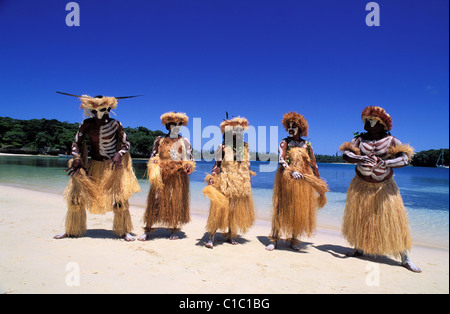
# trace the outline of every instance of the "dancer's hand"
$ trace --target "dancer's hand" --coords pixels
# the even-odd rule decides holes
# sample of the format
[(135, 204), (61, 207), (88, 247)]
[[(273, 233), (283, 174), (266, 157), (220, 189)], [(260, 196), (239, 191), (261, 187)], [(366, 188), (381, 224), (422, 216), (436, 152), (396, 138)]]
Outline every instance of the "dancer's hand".
[(292, 177), (297, 180), (299, 179), (303, 179), (303, 175), (299, 172), (295, 171), (294, 170), (291, 174)]
[(373, 169), (375, 169), (379, 167), (383, 167), (387, 168), (389, 165), (388, 166), (388, 161), (386, 161), (378, 157), (377, 158), (376, 164)]
[(190, 164), (187, 164), (185, 168), (185, 171), (188, 175), (192, 173), (192, 168)]
[(74, 158), (71, 165), (68, 169), (67, 169), (64, 171), (69, 173), (67, 174), (71, 176), (78, 174), (80, 169), (84, 169), (86, 172), (86, 168), (85, 168), (81, 159), (82, 158)]
[(209, 179), (208, 184), (209, 185), (213, 185), (214, 183), (214, 178), (212, 178), (216, 175), (214, 171), (211, 175), (212, 177)]
[(122, 156), (118, 151), (109, 162), (109, 163), (113, 164), (111, 166), (111, 170), (121, 170), (122, 168)]
[(372, 166), (372, 167), (376, 165), (377, 163), (377, 157), (375, 156), (365, 155), (363, 156), (359, 156), (359, 162), (363, 164), (368, 166)]

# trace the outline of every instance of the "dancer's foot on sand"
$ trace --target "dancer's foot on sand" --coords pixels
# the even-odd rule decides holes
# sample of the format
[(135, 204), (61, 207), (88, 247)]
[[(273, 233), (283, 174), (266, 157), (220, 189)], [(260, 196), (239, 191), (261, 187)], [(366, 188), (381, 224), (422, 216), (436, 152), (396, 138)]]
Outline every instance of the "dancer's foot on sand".
[(136, 239), (139, 241), (145, 241), (149, 238), (150, 234), (149, 232), (145, 232), (145, 233), (141, 235)]
[(208, 239), (208, 242), (204, 245), (208, 248), (213, 249), (214, 246), (213, 241), (211, 238), (209, 241)]
[(423, 271), (420, 268), (414, 264), (406, 254), (402, 253), (401, 256), (402, 260), (401, 265), (409, 270), (413, 272), (420, 273)]
[(61, 233), (63, 234), (59, 234), (52, 237), (55, 239), (63, 239), (69, 236), (68, 235), (67, 233)]
[(268, 251), (272, 251), (276, 248), (276, 244), (275, 243), (271, 243), (264, 248)]
[(178, 229), (175, 228), (175, 229), (170, 230), (172, 231), (172, 232), (169, 238), (171, 240), (175, 240), (179, 239), (179, 236), (177, 234)]
[(129, 242), (135, 241), (135, 237), (130, 234), (131, 233), (126, 233), (126, 234), (121, 237), (126, 241)]
[(292, 240), (290, 245), (291, 246), (289, 247), (295, 251), (300, 251), (301, 249), (301, 242), (296, 240)]
[(349, 257), (359, 257), (364, 255), (363, 251), (356, 249), (355, 249), (351, 252), (346, 253), (346, 256)]

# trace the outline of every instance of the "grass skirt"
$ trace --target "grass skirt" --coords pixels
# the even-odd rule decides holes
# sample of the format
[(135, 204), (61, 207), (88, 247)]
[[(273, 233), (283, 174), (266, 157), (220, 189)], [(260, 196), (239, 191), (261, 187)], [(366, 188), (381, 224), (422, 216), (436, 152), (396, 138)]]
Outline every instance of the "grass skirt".
[[(210, 199), (211, 203), (206, 228), (211, 235), (215, 234), (217, 230), (226, 231), (228, 227), (228, 237), (236, 238), (238, 233), (246, 233), (249, 228), (253, 226), (255, 215), (252, 195), (251, 190), (251, 176), (256, 175), (250, 168), (250, 158), (247, 147), (245, 147), (244, 154), (244, 161), (240, 162), (236, 161), (222, 161), (220, 173), (215, 176), (207, 175), (204, 182), (208, 182), (212, 177), (215, 184), (206, 186), (203, 191), (204, 195)], [(225, 155), (233, 156), (233, 152), (228, 145), (225, 149)]]
[[(87, 173), (81, 168), (78, 174), (71, 176), (64, 193), (68, 208), (66, 219), (66, 234), (73, 236), (80, 236), (84, 234), (86, 230), (86, 210), (93, 214), (104, 214), (109, 211), (114, 211), (115, 216), (113, 226), (113, 232), (120, 236), (132, 230), (132, 226), (128, 201), (132, 194), (141, 191), (133, 169), (131, 159), (128, 153), (122, 157), (122, 170), (111, 170), (111, 163), (108, 161), (102, 161), (90, 160), (87, 166), (88, 170)], [(69, 160), (69, 165), (73, 161)]]
[[(189, 191), (190, 187), (188, 175), (183, 170), (187, 162), (179, 162), (179, 171), (169, 171), (166, 169), (175, 167), (172, 163), (178, 163), (174, 161), (160, 161), (161, 173), (161, 185), (157, 184), (152, 184), (147, 198), (147, 204), (144, 219), (145, 227), (146, 231), (150, 231), (153, 225), (158, 224), (170, 228), (176, 228), (182, 225), (189, 223), (190, 219), (190, 196)], [(149, 172), (149, 178), (154, 175)]]
[[(215, 234), (219, 230), (225, 232), (229, 232), (229, 236), (233, 238), (237, 238), (238, 233), (244, 234), (253, 225), (255, 218), (252, 195), (251, 195), (237, 197), (227, 198), (227, 202), (225, 205), (220, 201), (215, 200), (209, 196), (211, 200), (211, 203), (206, 228), (211, 235)], [(211, 185), (204, 188), (205, 195), (207, 189), (215, 189)]]
[(324, 194), (318, 195), (313, 185), (304, 179), (297, 180), (291, 177), (290, 172), (285, 170), (281, 167), (279, 167), (275, 176), (274, 189), (272, 201), (273, 202), (272, 225), (272, 234), (271, 239), (278, 240), (282, 237), (296, 239), (303, 235), (311, 236), (315, 232), (317, 219), (317, 209), (324, 206), (326, 202)]
[(411, 249), (412, 245), (409, 223), (403, 201), (398, 188), (393, 178), (391, 178), (386, 181), (378, 183), (369, 183), (364, 181), (356, 175), (352, 181), (348, 190), (342, 232), (349, 244), (360, 250), (372, 255), (390, 255), (397, 256), (401, 253)]

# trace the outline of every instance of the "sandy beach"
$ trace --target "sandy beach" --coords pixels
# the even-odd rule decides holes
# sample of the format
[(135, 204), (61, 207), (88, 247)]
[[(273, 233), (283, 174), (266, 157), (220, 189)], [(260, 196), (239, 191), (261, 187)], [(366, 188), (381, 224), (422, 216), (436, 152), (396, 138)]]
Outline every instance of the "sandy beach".
[[(304, 239), (302, 251), (296, 252), (291, 250), (282, 242), (273, 253), (263, 249), (268, 242), (269, 222), (258, 221), (250, 231), (239, 239), (239, 245), (233, 246), (218, 235), (216, 246), (211, 250), (204, 247), (206, 215), (193, 214), (191, 222), (182, 229), (180, 240), (170, 241), (166, 229), (158, 229), (147, 242), (134, 241), (129, 243), (115, 237), (112, 232), (112, 212), (105, 215), (88, 215), (88, 231), (85, 237), (74, 239), (53, 240), (53, 235), (63, 232), (66, 207), (62, 195), (0, 185), (0, 234), (2, 238), (0, 245), (0, 292), (9, 294), (38, 293), (48, 294), (107, 293), (159, 293), (208, 294), (225, 293), (230, 294), (329, 293), (372, 293), (376, 294), (411, 293), (436, 294), (449, 293), (449, 250), (415, 245), (410, 255), (413, 261), (424, 271), (420, 274), (413, 273), (400, 266), (398, 260), (388, 257), (346, 258), (345, 254), (350, 249), (339, 232), (319, 228), (315, 237)], [(142, 234), (142, 223), (143, 207), (132, 206), (131, 210), (135, 235)]]

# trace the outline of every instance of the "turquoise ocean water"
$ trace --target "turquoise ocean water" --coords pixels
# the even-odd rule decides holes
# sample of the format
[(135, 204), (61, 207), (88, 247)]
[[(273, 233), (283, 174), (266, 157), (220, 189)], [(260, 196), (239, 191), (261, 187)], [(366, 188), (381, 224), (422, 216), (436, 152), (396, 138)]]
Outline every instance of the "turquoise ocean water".
[[(449, 248), (449, 169), (413, 167), (405, 167), (395, 170), (395, 179), (400, 189), (408, 213), (413, 239), (415, 243)], [(69, 180), (65, 172), (67, 159), (51, 157), (19, 156), (0, 155), (0, 184), (27, 188), (51, 193), (62, 194)], [(336, 230), (340, 229), (345, 204), (347, 188), (355, 174), (354, 165), (340, 164), (319, 164), (320, 175), (327, 181), (331, 192), (327, 193), (328, 204), (320, 210), (318, 219), (319, 227)], [(260, 167), (268, 164), (260, 162), (252, 162), (251, 169), (258, 173), (252, 180), (252, 190), (257, 218), (261, 220), (270, 220), (272, 191), (275, 172), (262, 172)], [(190, 176), (191, 182), (191, 208), (194, 213), (208, 213), (209, 201), (203, 196), (202, 190), (205, 185), (203, 181), (206, 173), (210, 173), (213, 162), (199, 161), (195, 172)], [(133, 163), (142, 191), (134, 195), (130, 201), (133, 205), (144, 207), (146, 198), (149, 188), (149, 184), (145, 177), (146, 160), (134, 160)], [(60, 209), (65, 213), (65, 209)]]

